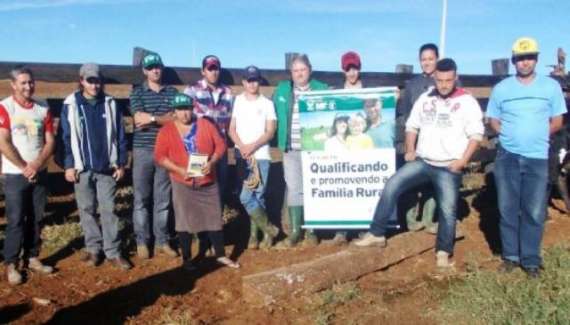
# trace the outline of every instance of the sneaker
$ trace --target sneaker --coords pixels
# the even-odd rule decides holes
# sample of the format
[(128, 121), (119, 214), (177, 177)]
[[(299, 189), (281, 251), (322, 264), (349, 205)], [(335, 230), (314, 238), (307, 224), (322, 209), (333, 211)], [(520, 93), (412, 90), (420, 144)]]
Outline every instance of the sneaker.
[(354, 243), (356, 246), (363, 247), (373, 246), (386, 247), (387, 245), (386, 239), (385, 236), (376, 236), (369, 232), (368, 231), (362, 238), (355, 241)]
[(94, 267), (98, 266), (102, 263), (102, 259), (99, 253), (93, 253), (85, 251), (81, 257), (80, 260), (84, 262), (89, 266)]
[(169, 245), (168, 244), (164, 244), (159, 247), (159, 251), (160, 253), (174, 258), (179, 256), (177, 251), (176, 251)]
[(53, 273), (54, 269), (53, 267), (46, 265), (43, 264), (39, 259), (34, 257), (35, 258), (30, 258), (28, 263), (28, 267), (30, 270), (38, 272), (38, 273), (49, 274)]
[(132, 268), (133, 267), (131, 263), (129, 261), (122, 257), (115, 257), (117, 258), (113, 258), (109, 259), (109, 262), (114, 266), (122, 270), (128, 270)]
[(12, 285), (18, 285), (22, 283), (22, 276), (18, 270), (17, 269), (16, 264), (8, 264), (6, 267), (6, 276), (9, 284)]
[(540, 274), (541, 272), (539, 267), (529, 267), (523, 269), (527, 276), (532, 279), (536, 279), (540, 278)]
[(149, 259), (150, 257), (149, 251), (147, 246), (145, 245), (137, 245), (137, 254), (138, 258), (143, 259)]
[(438, 251), (436, 254), (436, 266), (439, 268), (448, 268), (452, 266), (450, 262), (449, 261), (449, 253), (448, 253), (444, 251)]
[(236, 269), (239, 268), (240, 268), (240, 264), (229, 259), (228, 257), (222, 256), (223, 257), (218, 257), (216, 260), (217, 263), (223, 266), (225, 266)]
[(518, 263), (508, 260), (503, 260), (502, 264), (499, 266), (498, 271), (500, 273), (510, 273), (512, 272), (519, 266)]

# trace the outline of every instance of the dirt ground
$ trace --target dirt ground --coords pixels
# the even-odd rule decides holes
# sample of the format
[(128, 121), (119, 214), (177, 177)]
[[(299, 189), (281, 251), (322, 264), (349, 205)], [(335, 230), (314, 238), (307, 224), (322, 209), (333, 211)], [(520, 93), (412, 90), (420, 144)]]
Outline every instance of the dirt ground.
[[(179, 270), (180, 260), (159, 256), (143, 261), (133, 256), (132, 237), (127, 241), (135, 267), (129, 271), (119, 271), (107, 263), (95, 268), (86, 266), (79, 261), (82, 238), (74, 239), (62, 248), (43, 258), (48, 263), (57, 267), (57, 273), (43, 277), (29, 272), (27, 281), (19, 287), (10, 287), (4, 279), (0, 282), (0, 323), (29, 324), (51, 323), (56, 324), (164, 324), (168, 323), (207, 324), (346, 324), (377, 324), (387, 322), (402, 324), (435, 324), (438, 320), (433, 316), (438, 307), (438, 295), (444, 294), (449, 282), (456, 278), (475, 262), (484, 268), (493, 269), (500, 263), (496, 255), (499, 251), (495, 194), (491, 187), (473, 188), (466, 181), (460, 206), (461, 227), (466, 236), (464, 240), (457, 241), (454, 259), (456, 272), (451, 277), (439, 275), (434, 268), (434, 252), (429, 252), (415, 256), (381, 271), (365, 275), (347, 287), (339, 284), (338, 295), (345, 295), (351, 289), (352, 297), (344, 300), (330, 296), (328, 301), (319, 293), (302, 297), (293, 297), (282, 304), (263, 307), (251, 307), (242, 299), (241, 280), (243, 276), (312, 259), (347, 248), (320, 244), (319, 247), (261, 251), (244, 250), (248, 227), (239, 216), (228, 223), (225, 230), (228, 238), (227, 251), (242, 264), (242, 268), (237, 270), (219, 267), (210, 261), (203, 263), (195, 273)], [(565, 241), (570, 230), (570, 219), (552, 206), (549, 210), (551, 218), (546, 227), (544, 245), (548, 246)], [(66, 216), (52, 223), (59, 223), (77, 220), (71, 194), (64, 192), (52, 194), (47, 212)], [(118, 212), (122, 219), (130, 218), (130, 209)], [(4, 228), (5, 219), (0, 218), (0, 230)], [(389, 244), (388, 249), (399, 249)], [(121, 200), (128, 201), (128, 196)]]

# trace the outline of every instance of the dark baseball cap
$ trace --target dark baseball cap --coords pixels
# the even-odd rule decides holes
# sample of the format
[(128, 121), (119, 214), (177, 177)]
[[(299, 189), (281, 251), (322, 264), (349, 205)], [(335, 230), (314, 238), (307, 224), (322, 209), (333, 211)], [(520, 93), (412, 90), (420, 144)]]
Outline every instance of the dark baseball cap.
[(160, 67), (164, 66), (160, 56), (158, 54), (154, 53), (149, 53), (143, 57), (142, 64), (143, 68), (147, 69), (150, 67), (156, 66), (160, 66)]
[(219, 70), (221, 67), (221, 63), (218, 57), (214, 55), (207, 55), (202, 61), (202, 69), (207, 69), (213, 67), (217, 67)]
[(251, 66), (246, 67), (244, 71), (243, 79), (246, 80), (255, 80), (259, 81), (261, 78), (260, 70), (255, 66), (253, 65), (249, 65)]

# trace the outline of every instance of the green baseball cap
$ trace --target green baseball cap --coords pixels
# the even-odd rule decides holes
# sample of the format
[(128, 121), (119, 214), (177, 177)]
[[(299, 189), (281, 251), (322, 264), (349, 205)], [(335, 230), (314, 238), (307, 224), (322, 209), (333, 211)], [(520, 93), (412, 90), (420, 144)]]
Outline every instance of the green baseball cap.
[(171, 103), (171, 106), (175, 109), (181, 109), (181, 110), (185, 109), (189, 110), (193, 108), (193, 100), (190, 96), (183, 94), (177, 93), (174, 97)]
[(142, 65), (144, 69), (148, 68), (152, 66), (164, 66), (160, 56), (158, 54), (154, 53), (150, 53), (146, 55), (145, 55), (142, 61)]

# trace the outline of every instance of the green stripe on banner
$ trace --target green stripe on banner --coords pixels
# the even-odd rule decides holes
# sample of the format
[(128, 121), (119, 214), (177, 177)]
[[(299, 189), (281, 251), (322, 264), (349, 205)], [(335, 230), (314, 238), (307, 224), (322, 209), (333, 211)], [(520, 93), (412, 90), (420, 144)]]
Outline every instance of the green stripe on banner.
[(332, 221), (307, 221), (305, 222), (305, 226), (309, 226), (314, 225), (312, 226), (327, 225), (368, 225), (372, 222), (368, 220), (361, 221), (363, 220), (342, 221), (334, 221), (330, 220)]
[[(322, 97), (318, 98), (302, 98), (299, 102), (299, 109), (300, 113), (320, 113), (324, 111), (352, 111), (363, 110), (364, 104), (364, 99), (349, 97)], [(394, 97), (387, 97), (383, 98), (379, 98), (382, 102), (383, 109), (394, 109), (396, 106), (396, 101)]]

